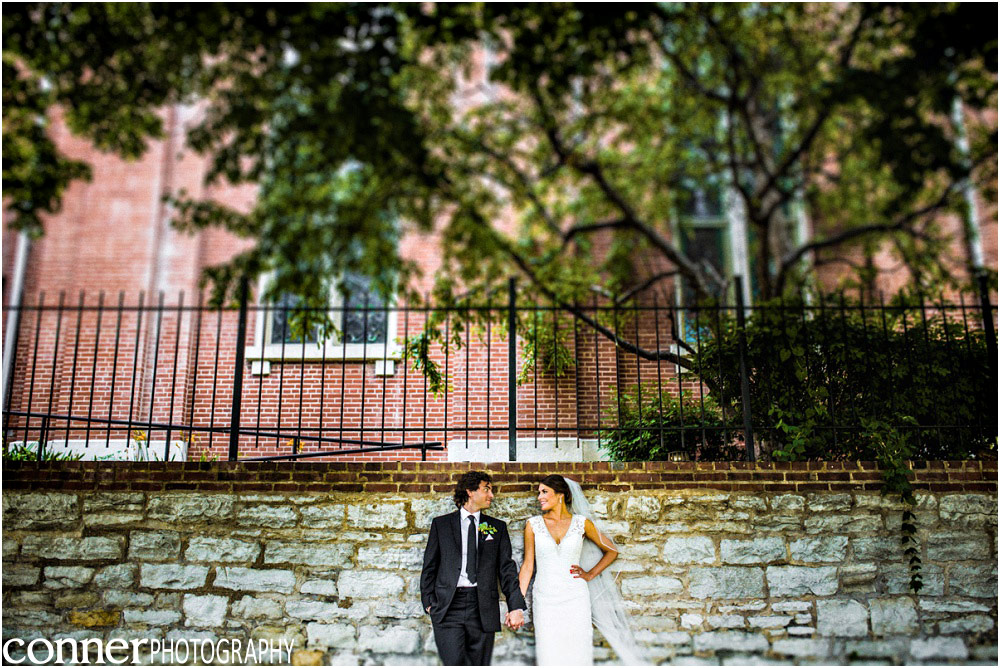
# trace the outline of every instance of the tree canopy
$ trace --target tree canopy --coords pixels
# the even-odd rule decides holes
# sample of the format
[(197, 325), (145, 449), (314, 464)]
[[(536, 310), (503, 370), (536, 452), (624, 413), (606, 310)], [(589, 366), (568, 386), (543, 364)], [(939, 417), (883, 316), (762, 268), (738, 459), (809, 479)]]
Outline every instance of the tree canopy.
[[(188, 145), (211, 158), (208, 180), (259, 185), (257, 200), (249, 213), (173, 192), (175, 225), (189, 230), (218, 225), (257, 241), (253, 248), (207, 274), (221, 298), (244, 275), (275, 271), (274, 291), (295, 291), (315, 306), (345, 270), (366, 274), (386, 293), (405, 285), (416, 268), (399, 257), (396, 241), (411, 229), (442, 231), (444, 267), (437, 278), (435, 298), (442, 303), (483, 293), (500, 277), (519, 275), (529, 295), (569, 306), (602, 295), (631, 295), (660, 277), (680, 275), (700, 299), (721, 295), (725, 277), (684, 250), (688, 214), (707, 197), (742, 211), (748, 226), (754, 280), (759, 296), (767, 299), (808, 285), (814, 267), (852, 246), (869, 258), (887, 242), (923, 284), (962, 279), (945, 258), (950, 240), (940, 227), (941, 214), (961, 210), (961, 186), (971, 177), (990, 204), (995, 202), (997, 124), (981, 117), (997, 105), (996, 6), (972, 4), (619, 4), (594, 8), (569, 4), (124, 4), (31, 3), (3, 8), (4, 197), (14, 226), (40, 235), (45, 214), (57, 211), (68, 182), (88, 176), (88, 166), (61, 156), (48, 131), (56, 108), (69, 128), (104, 150), (134, 158), (164, 132), (159, 110), (173, 102), (202, 105), (202, 120), (188, 131)], [(971, 151), (959, 151), (950, 112), (957, 97), (966, 108)], [(488, 81), (472, 82), (464, 75), (476, 49), (488, 56)], [(808, 237), (795, 233), (804, 211), (814, 228)], [(514, 231), (495, 224), (507, 216), (517, 221)]]

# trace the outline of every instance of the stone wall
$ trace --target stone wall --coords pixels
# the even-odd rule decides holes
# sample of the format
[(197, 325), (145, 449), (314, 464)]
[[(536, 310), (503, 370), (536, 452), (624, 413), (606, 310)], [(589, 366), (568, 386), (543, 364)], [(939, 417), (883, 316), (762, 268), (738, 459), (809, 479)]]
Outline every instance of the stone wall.
[[(3, 503), (3, 638), (283, 638), (294, 644), (294, 662), (437, 664), (429, 620), (420, 610), (418, 578), (430, 518), (453, 509), (447, 495), (460, 468), (450, 464), (173, 464), (5, 464)], [(578, 477), (623, 553), (613, 567), (641, 639), (658, 663), (997, 663), (997, 462), (928, 463), (916, 467), (918, 529), (925, 587), (917, 596), (909, 594), (899, 539), (900, 507), (877, 492), (878, 471), (863, 463), (782, 465), (708, 464), (490, 464), (499, 492), (490, 513), (511, 523), (518, 560), (523, 523), (538, 510), (532, 491), (542, 469)], [(531, 629), (497, 635), (495, 663), (533, 663)], [(597, 658), (604, 663), (614, 657), (598, 636)]]

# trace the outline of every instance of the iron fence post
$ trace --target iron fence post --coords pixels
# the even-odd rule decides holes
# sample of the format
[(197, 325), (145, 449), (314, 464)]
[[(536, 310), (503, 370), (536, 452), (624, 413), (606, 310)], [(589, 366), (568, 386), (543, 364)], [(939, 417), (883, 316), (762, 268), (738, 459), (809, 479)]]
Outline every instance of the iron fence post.
[(984, 333), (986, 342), (992, 382), (992, 386), (996, 388), (997, 370), (996, 366), (997, 354), (997, 339), (994, 333), (994, 325), (989, 293), (988, 277), (985, 272), (980, 272), (977, 277), (978, 284), (980, 295)]
[(749, 383), (746, 360), (747, 356), (747, 349), (745, 333), (745, 320), (743, 294), (742, 277), (738, 275), (734, 277), (737, 309), (737, 328), (741, 385), (741, 391), (747, 455), (748, 461), (754, 462), (756, 457), (753, 433)]
[(516, 442), (517, 430), (516, 426), (517, 412), (516, 368), (517, 364), (516, 325), (516, 278), (510, 277), (508, 286), (509, 292), (508, 315), (508, 355), (509, 413), (508, 417), (509, 431), (509, 462), (517, 461), (517, 446)]
[[(48, 435), (49, 417), (47, 415), (42, 418), (37, 450), (36, 451), (36, 462), (42, 462), (44, 454), (43, 452)], [(25, 439), (25, 447), (27, 447), (27, 439)]]
[(247, 317), (248, 285), (248, 279), (244, 276), (241, 280), (239, 290), (239, 314), (236, 347), (236, 356), (234, 372), (233, 393), (228, 460), (235, 462), (238, 458), (238, 452), (243, 375), (245, 359), (246, 321)]

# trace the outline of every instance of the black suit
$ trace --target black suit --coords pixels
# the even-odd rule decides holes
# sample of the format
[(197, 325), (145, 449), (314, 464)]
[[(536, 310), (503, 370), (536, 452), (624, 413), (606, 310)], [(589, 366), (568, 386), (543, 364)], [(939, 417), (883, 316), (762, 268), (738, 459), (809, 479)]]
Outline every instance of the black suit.
[(480, 521), (497, 529), (492, 535), (477, 531), (477, 587), (459, 591), (457, 586), (462, 565), (462, 542), (467, 537), (461, 526), (461, 512), (457, 511), (433, 519), (425, 552), (420, 584), (422, 608), (429, 608), (440, 656), (445, 665), (489, 665), (493, 643), (493, 634), (501, 630), (498, 584), (503, 591), (510, 610), (527, 609), (519, 587), (518, 569), (512, 558), (511, 542), (505, 523), (480, 512)]

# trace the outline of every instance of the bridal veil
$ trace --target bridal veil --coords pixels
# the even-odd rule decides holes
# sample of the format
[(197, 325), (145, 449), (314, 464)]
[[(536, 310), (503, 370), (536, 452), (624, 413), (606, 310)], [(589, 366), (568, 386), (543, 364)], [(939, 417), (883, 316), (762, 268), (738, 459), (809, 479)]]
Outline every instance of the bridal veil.
[[(624, 665), (652, 665), (637, 642), (626, 611), (624, 602), (614, 577), (608, 568), (589, 582), (593, 623), (607, 640)], [(582, 515), (593, 523), (599, 533), (610, 541), (615, 550), (620, 550), (607, 535), (600, 520), (596, 517), (580, 485), (577, 481), (564, 477), (572, 496), (571, 508), (574, 514)], [(588, 571), (603, 557), (603, 551), (591, 541), (584, 540), (580, 565)]]

